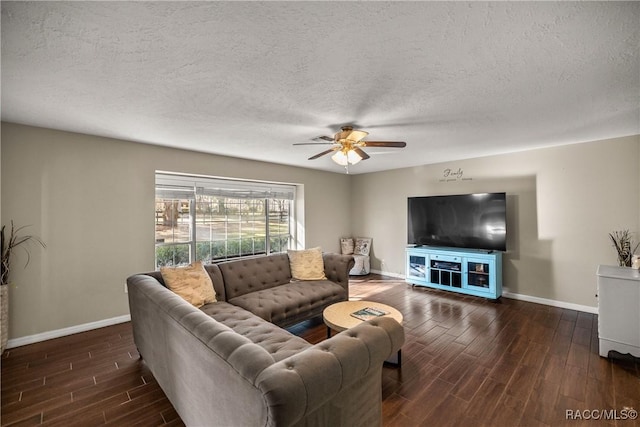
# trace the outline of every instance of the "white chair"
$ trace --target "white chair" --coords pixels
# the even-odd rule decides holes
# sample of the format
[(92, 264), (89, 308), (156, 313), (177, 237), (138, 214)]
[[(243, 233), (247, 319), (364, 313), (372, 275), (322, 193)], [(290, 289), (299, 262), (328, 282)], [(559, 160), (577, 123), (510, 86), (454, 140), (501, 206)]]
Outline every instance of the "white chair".
[(366, 275), (370, 273), (370, 258), (371, 238), (341, 238), (341, 253), (347, 255), (352, 255), (355, 261), (355, 265), (350, 271), (349, 275)]

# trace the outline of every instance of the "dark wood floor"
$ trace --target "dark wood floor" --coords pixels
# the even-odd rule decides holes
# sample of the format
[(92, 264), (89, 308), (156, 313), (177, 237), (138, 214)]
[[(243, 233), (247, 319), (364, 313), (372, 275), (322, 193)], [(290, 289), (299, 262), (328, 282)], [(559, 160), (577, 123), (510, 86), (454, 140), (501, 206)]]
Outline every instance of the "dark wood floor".
[[(638, 426), (639, 420), (620, 419), (640, 409), (640, 362), (626, 356), (610, 360), (598, 357), (597, 316), (589, 314), (502, 298), (498, 303), (424, 288), (412, 288), (400, 280), (371, 275), (361, 279), (352, 279), (351, 298), (379, 301), (396, 307), (404, 314), (406, 335), (402, 368), (385, 367), (383, 373), (383, 414), (385, 426), (518, 426)], [(1, 356), (1, 425), (22, 425), (184, 425), (136, 352), (129, 322), (71, 336), (9, 350)], [(290, 329), (314, 344), (326, 338), (326, 329), (320, 321), (309, 321)], [(617, 420), (567, 420), (567, 411), (615, 411), (604, 414), (617, 416)], [(584, 416), (597, 416), (603, 412), (579, 412)]]

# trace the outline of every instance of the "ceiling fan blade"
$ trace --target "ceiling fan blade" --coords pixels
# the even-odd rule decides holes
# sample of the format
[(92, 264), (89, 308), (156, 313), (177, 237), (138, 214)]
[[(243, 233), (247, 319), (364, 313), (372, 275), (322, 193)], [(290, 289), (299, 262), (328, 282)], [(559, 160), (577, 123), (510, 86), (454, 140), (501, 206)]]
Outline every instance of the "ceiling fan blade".
[(320, 136), (312, 139), (315, 140), (323, 140), (327, 141), (334, 142), (334, 138), (327, 136)]
[(406, 142), (392, 141), (362, 141), (364, 147), (390, 147), (401, 148), (406, 147)]
[(304, 143), (294, 143), (293, 145), (297, 146), (298, 145), (330, 145), (334, 142), (331, 143), (327, 142), (306, 142)]
[(368, 154), (358, 147), (354, 147), (353, 149), (362, 159), (363, 161), (371, 157)]
[(324, 151), (309, 158), (308, 160), (313, 160), (325, 155), (334, 151), (336, 150), (334, 149), (330, 149)]
[(344, 126), (340, 132), (336, 133), (334, 137), (335, 141), (348, 140), (354, 142), (358, 142), (368, 135), (368, 132), (359, 130), (355, 130), (349, 126)]

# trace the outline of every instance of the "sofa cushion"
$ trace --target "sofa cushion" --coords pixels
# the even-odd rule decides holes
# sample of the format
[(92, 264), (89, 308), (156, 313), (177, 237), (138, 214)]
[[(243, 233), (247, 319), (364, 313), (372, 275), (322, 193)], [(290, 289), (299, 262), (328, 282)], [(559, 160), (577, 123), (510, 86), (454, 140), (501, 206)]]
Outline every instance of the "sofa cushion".
[(184, 267), (162, 267), (160, 270), (163, 278), (168, 288), (196, 307), (200, 307), (205, 304), (215, 302), (216, 300), (212, 281), (209, 275), (205, 270), (201, 262), (199, 261)]
[(217, 321), (232, 329), (237, 333), (245, 337), (254, 343), (265, 349), (273, 357), (276, 362), (289, 357), (311, 346), (308, 342), (301, 338), (294, 335), (279, 327), (272, 324), (241, 308), (225, 302), (217, 302), (201, 307), (202, 311)]
[(319, 247), (303, 250), (288, 250), (288, 254), (290, 262), (290, 266), (292, 278), (296, 280), (326, 280), (323, 258), (321, 249)]
[(333, 282), (325, 280), (326, 281), (305, 281), (293, 282), (270, 289), (246, 294), (229, 300), (229, 303), (243, 308), (270, 322), (282, 327), (288, 326), (321, 314), (323, 309), (331, 303), (347, 300), (347, 291), (341, 286)]

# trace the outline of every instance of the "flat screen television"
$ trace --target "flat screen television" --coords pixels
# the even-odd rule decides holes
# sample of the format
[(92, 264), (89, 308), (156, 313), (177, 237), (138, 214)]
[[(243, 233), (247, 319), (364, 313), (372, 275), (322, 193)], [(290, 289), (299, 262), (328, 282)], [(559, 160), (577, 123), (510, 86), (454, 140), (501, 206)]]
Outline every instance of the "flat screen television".
[(423, 245), (487, 250), (506, 251), (506, 193), (479, 193), (475, 194), (417, 197), (408, 197), (408, 243), (414, 245)]

